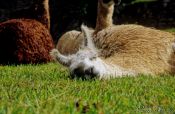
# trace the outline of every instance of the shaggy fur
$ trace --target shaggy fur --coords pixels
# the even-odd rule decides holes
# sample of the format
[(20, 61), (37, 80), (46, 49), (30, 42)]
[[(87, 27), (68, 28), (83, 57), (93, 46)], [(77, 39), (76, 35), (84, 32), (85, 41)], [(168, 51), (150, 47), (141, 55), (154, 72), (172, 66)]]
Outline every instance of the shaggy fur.
[[(48, 29), (50, 28), (49, 6), (49, 0), (33, 0), (33, 4), (30, 8), (23, 11), (24, 12), (19, 12), (22, 15), (19, 17), (28, 18), (30, 19), (14, 19), (6, 21), (7, 22), (0, 23), (0, 54), (1, 52), (0, 60), (0, 64), (17, 64), (38, 63), (43, 63), (47, 62), (51, 60), (51, 58), (49, 54), (49, 50), (53, 48), (54, 46), (51, 36)], [(13, 14), (16, 15), (18, 12), (17, 12)]]
[(52, 39), (50, 34), (48, 30), (44, 25), (37, 21), (29, 19), (14, 19), (1, 23), (0, 26), (0, 54), (1, 52), (0, 60), (0, 64), (15, 64), (38, 63), (43, 63), (47, 62), (51, 60), (51, 58), (49, 55), (49, 50), (50, 50), (54, 47)]
[(110, 27), (99, 32), (98, 32), (94, 38), (94, 41), (97, 47), (102, 50), (101, 54), (108, 63), (112, 62), (110, 63), (116, 64), (124, 68), (129, 68), (140, 73), (152, 74), (156, 74), (168, 72), (172, 72), (175, 64), (172, 64), (175, 58), (171, 57), (174, 53), (172, 49), (172, 43), (174, 42), (175, 36), (170, 33), (158, 30), (145, 27), (137, 25), (119, 25), (121, 26), (116, 26)]

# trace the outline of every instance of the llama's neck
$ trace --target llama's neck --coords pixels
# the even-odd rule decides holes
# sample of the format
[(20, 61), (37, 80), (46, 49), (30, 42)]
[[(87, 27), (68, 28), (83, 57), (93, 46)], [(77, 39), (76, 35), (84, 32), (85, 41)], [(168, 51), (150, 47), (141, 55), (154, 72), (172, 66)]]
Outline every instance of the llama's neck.
[(43, 23), (45, 22), (46, 27), (49, 29), (50, 29), (50, 18), (49, 5), (49, 0), (44, 0), (44, 3), (43, 1), (45, 11), (43, 15), (45, 16), (43, 17), (45, 20)]
[(113, 20), (112, 18), (114, 10), (114, 2), (112, 1), (107, 4), (105, 4), (104, 5), (103, 0), (98, 0), (98, 4), (97, 15), (96, 26), (95, 31), (96, 33), (101, 30), (113, 25)]
[(44, 25), (45, 25), (46, 28), (50, 29), (50, 20), (49, 5), (49, 0), (34, 0), (34, 6), (32, 7), (34, 11), (33, 10), (34, 14), (31, 14), (36, 16), (36, 18), (35, 19), (40, 22)]
[(99, 61), (97, 65), (94, 67), (98, 69), (95, 69), (99, 71), (99, 78), (102, 79), (109, 79), (115, 77), (121, 77), (126, 75), (130, 75), (132, 76), (136, 75), (136, 72), (133, 71), (128, 69), (123, 68), (117, 65), (111, 64), (106, 63), (106, 62), (101, 59), (97, 60)]

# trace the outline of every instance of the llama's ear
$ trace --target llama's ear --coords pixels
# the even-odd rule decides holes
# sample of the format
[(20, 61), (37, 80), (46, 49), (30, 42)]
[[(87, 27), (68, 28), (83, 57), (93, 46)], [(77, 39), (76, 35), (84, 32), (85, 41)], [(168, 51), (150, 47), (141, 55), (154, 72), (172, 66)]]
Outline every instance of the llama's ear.
[(83, 24), (81, 26), (81, 30), (82, 30), (84, 37), (82, 46), (83, 45), (85, 47), (87, 47), (93, 50), (96, 50), (93, 40), (91, 34), (92, 34), (89, 29), (88, 27)]
[(115, 4), (114, 0), (99, 0), (100, 5), (101, 5), (105, 8), (107, 8), (113, 5), (115, 5)]
[(81, 30), (83, 34), (83, 39), (82, 43), (81, 48), (84, 48), (88, 46), (87, 43), (88, 43), (87, 40), (88, 35), (87, 34), (88, 30), (87, 32), (87, 28), (83, 23), (81, 26)]
[(114, 1), (116, 5), (120, 5), (121, 1), (122, 0), (112, 0)]

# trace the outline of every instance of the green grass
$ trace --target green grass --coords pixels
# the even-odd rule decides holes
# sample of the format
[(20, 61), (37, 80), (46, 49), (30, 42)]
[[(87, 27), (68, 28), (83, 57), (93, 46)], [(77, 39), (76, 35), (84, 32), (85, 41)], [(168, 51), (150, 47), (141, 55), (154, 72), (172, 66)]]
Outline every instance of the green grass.
[(173, 32), (174, 33), (175, 32), (175, 28), (169, 28), (171, 29), (167, 29), (164, 31)]
[(49, 64), (37, 65), (31, 65), (9, 66), (0, 66), (0, 114), (38, 114), (76, 114), (85, 112), (91, 114), (124, 114), (128, 113), (133, 114), (141, 114), (146, 113), (157, 114), (161, 113), (167, 114), (171, 114), (175, 113), (175, 77), (168, 75), (163, 75), (155, 77), (141, 75), (137, 77), (127, 77), (119, 78), (108, 80), (91, 80), (71, 79), (70, 80), (68, 70), (58, 64), (50, 63)]
[(138, 3), (145, 2), (143, 3), (148, 2), (158, 1), (156, 0), (136, 0), (131, 3), (132, 4)]

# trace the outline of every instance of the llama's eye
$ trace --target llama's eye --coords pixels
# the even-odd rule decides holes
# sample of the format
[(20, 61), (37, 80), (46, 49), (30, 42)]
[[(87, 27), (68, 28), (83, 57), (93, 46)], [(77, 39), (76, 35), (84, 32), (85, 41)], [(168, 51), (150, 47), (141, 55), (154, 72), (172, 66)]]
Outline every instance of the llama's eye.
[(97, 57), (94, 57), (90, 58), (90, 60), (95, 60), (96, 58)]

